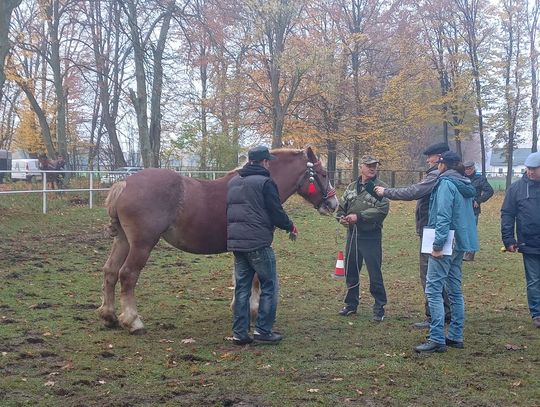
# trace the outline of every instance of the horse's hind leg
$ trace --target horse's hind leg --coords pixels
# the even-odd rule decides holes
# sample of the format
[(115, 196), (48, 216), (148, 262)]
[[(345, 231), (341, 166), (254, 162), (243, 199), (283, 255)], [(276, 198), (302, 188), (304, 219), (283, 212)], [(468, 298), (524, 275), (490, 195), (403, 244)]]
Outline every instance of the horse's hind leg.
[(102, 289), (102, 305), (97, 311), (105, 326), (110, 328), (119, 327), (118, 319), (115, 313), (115, 287), (118, 280), (119, 271), (125, 260), (129, 251), (129, 244), (126, 239), (124, 234), (121, 232), (114, 239), (110, 255), (103, 268), (104, 275)]
[(144, 325), (139, 316), (137, 311), (134, 291), (139, 275), (147, 260), (155, 244), (149, 246), (132, 244), (127, 257), (119, 272), (119, 276), (121, 285), (121, 290), (120, 297), (122, 313), (118, 316), (122, 326), (129, 330), (130, 334), (137, 334), (144, 333)]

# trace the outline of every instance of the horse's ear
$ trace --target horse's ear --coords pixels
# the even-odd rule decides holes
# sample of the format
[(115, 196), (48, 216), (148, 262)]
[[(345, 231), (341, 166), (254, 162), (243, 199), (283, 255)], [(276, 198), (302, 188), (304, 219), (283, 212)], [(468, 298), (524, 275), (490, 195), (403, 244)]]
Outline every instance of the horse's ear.
[(313, 163), (315, 163), (318, 161), (317, 157), (313, 151), (311, 147), (312, 146), (308, 146), (306, 150), (306, 153), (309, 161)]

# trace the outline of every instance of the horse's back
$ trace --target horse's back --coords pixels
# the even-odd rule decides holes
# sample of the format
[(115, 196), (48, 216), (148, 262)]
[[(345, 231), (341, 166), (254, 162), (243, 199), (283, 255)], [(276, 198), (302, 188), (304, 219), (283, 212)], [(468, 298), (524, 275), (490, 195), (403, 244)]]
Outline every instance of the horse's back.
[(145, 216), (156, 213), (160, 213), (169, 212), (175, 209), (181, 204), (184, 188), (184, 177), (170, 169), (148, 168), (130, 176), (125, 179), (126, 185), (117, 201), (117, 207), (119, 211)]
[(225, 199), (227, 180), (223, 178), (215, 181), (202, 181), (181, 175), (169, 169), (148, 168), (128, 177), (124, 180), (125, 186), (117, 198), (113, 208), (109, 207), (109, 213), (115, 213), (118, 221), (124, 230), (129, 241), (140, 241), (156, 243), (163, 236), (171, 245), (186, 251), (196, 253), (218, 253), (226, 250), (226, 208)]

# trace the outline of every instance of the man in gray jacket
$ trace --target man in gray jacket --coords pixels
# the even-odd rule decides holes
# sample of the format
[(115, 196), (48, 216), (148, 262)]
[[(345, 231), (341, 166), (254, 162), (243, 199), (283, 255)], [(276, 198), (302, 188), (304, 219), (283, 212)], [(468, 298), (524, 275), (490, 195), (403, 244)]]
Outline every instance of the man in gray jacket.
[[(438, 164), (441, 154), (446, 151), (449, 151), (449, 146), (445, 143), (437, 143), (429, 146), (423, 153), (426, 157), (426, 161), (428, 168), (424, 177), (421, 181), (408, 187), (398, 188), (393, 188), (375, 187), (375, 191), (379, 196), (387, 198), (391, 200), (417, 201), (415, 214), (416, 222), (416, 231), (420, 238), (420, 243), (422, 239), (423, 229), (428, 224), (428, 216), (430, 197), (439, 175)], [(419, 266), (420, 278), (423, 290), (425, 293), (427, 269), (429, 254), (420, 253), (421, 242), (419, 248)], [(414, 328), (423, 329), (429, 329), (431, 319), (429, 307), (426, 298), (425, 305), (426, 320), (413, 324)], [(446, 291), (443, 291), (445, 314), (445, 321), (450, 321), (450, 307)]]
[[(475, 197), (473, 201), (473, 209), (475, 217), (476, 225), (478, 225), (478, 220), (481, 210), (480, 205), (488, 200), (493, 196), (494, 192), (486, 177), (476, 172), (475, 162), (471, 160), (463, 163), (465, 170), (465, 176), (469, 178), (476, 191)], [(463, 257), (463, 261), (474, 261), (475, 252), (466, 252)]]

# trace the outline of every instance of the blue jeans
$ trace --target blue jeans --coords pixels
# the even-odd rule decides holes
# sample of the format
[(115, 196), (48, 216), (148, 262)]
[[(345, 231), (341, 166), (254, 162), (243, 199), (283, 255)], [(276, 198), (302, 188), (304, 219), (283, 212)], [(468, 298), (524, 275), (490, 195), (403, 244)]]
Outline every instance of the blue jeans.
[(235, 260), (235, 294), (233, 326), (233, 336), (239, 339), (244, 339), (249, 336), (250, 322), (250, 301), (252, 282), (256, 272), (260, 281), (261, 292), (260, 297), (258, 315), (255, 328), (260, 333), (264, 334), (271, 333), (273, 325), (275, 321), (278, 301), (279, 284), (276, 269), (276, 263), (274, 251), (271, 247), (266, 247), (250, 252), (234, 252)]
[(442, 292), (444, 287), (446, 287), (451, 309), (451, 321), (448, 330), (448, 338), (454, 341), (463, 342), (464, 314), (464, 301), (461, 284), (462, 275), (461, 270), (463, 256), (464, 252), (455, 250), (451, 256), (444, 256), (440, 259), (430, 256), (428, 263), (427, 279), (425, 292), (427, 297), (431, 315), (431, 319), (429, 337), (430, 340), (439, 344), (445, 344), (444, 319), (445, 314), (444, 309)]
[(526, 281), (528, 305), (532, 318), (540, 317), (540, 254), (529, 254), (523, 253), (523, 257)]

